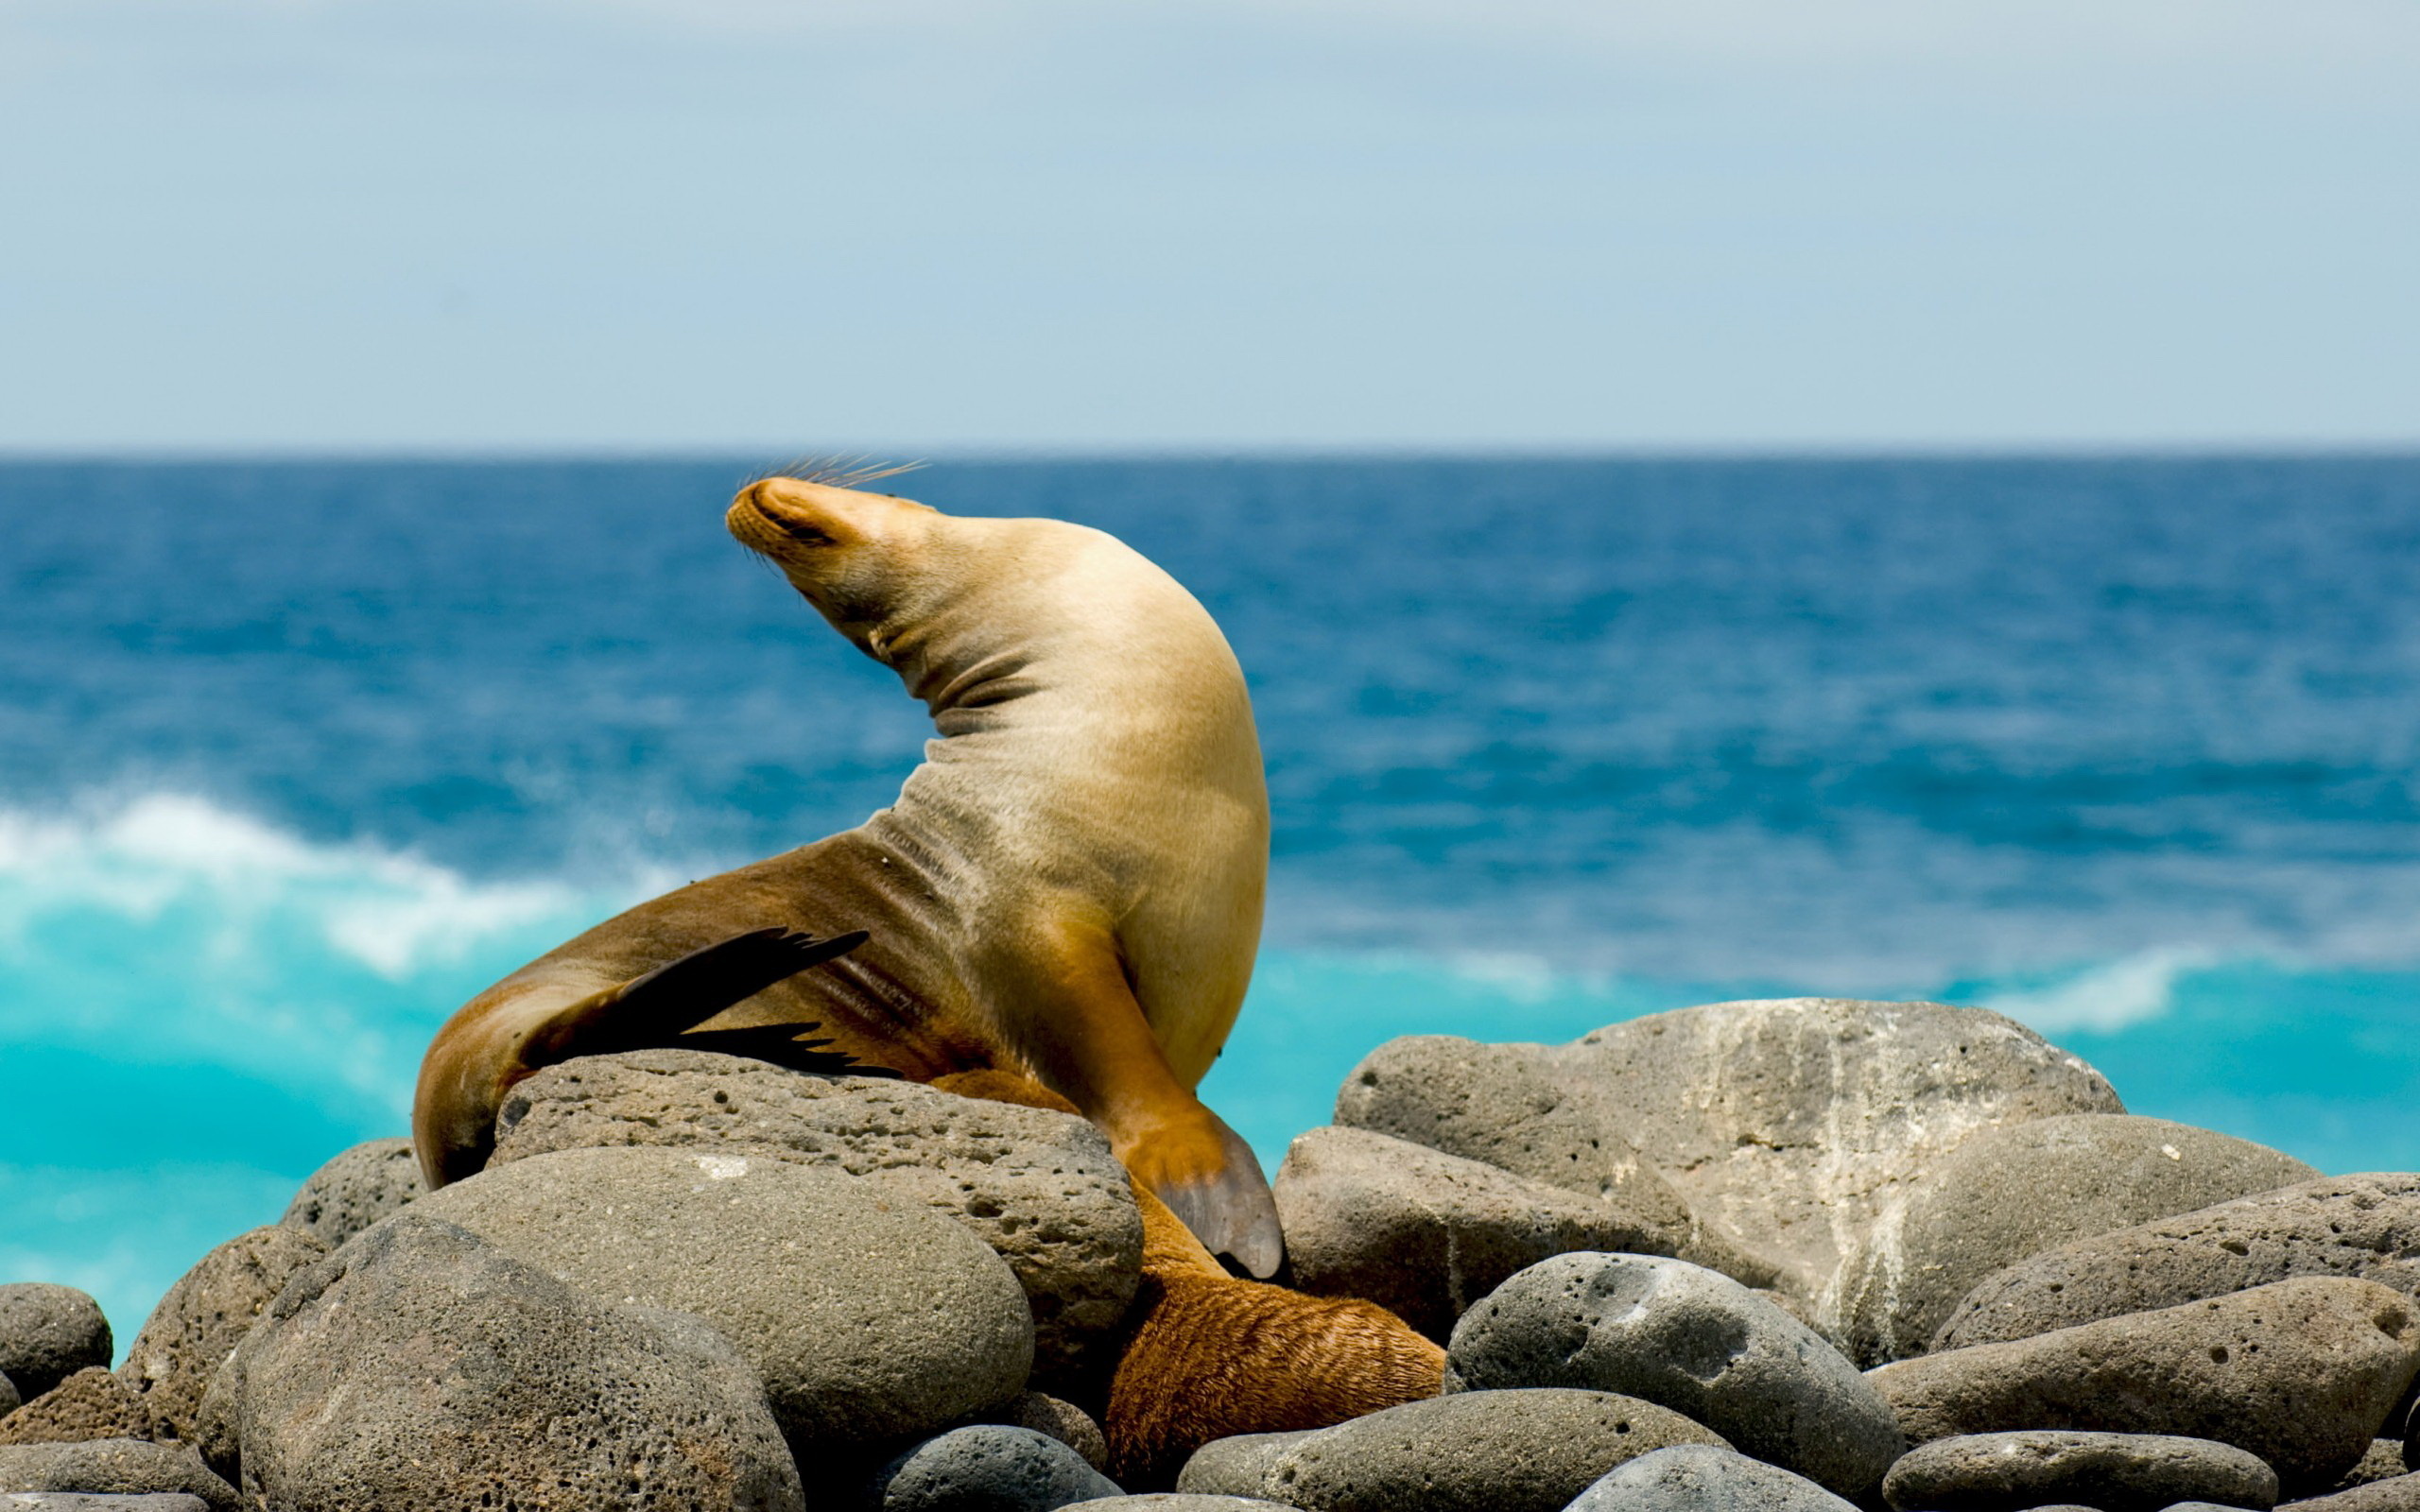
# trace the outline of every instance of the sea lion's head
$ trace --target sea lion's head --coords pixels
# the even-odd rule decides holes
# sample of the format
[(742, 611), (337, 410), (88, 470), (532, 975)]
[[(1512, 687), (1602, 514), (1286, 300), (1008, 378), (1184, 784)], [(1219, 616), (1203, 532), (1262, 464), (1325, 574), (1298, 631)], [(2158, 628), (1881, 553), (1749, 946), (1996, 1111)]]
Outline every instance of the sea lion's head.
[(726, 526), (740, 542), (775, 564), (803, 596), (842, 633), (878, 658), (886, 657), (886, 633), (903, 615), (913, 614), (945, 586), (937, 580), (935, 537), (949, 517), (912, 500), (795, 477), (776, 476), (758, 480), (742, 489), (726, 513)]

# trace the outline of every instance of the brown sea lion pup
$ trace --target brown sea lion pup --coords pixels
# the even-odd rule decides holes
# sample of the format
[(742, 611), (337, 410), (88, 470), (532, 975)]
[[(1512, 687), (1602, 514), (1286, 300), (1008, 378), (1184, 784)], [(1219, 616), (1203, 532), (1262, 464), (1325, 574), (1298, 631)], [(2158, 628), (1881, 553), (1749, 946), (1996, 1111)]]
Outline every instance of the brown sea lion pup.
[(477, 1172), (491, 1154), (495, 1115), (508, 1088), (541, 1066), (578, 1055), (666, 1043), (735, 1051), (814, 1070), (846, 1065), (925, 1080), (994, 1067), (1033, 1078), (1102, 1129), (1139, 1187), (1156, 1194), (1207, 1246), (1266, 1278), (1282, 1263), (1282, 1241), (1268, 1183), (1249, 1147), (1194, 1095), (1240, 1008), (1258, 940), (1268, 858), (1270, 813), (1245, 680), (1209, 613), (1167, 574), (1104, 532), (1053, 520), (957, 518), (908, 500), (812, 480), (775, 477), (746, 487), (726, 514), (732, 534), (776, 565), (815, 609), (929, 707), (938, 733), (894, 803), (858, 828), (671, 892), (606, 921), (479, 993), (441, 1028), (424, 1061), (414, 1109), (414, 1141), (431, 1187)]

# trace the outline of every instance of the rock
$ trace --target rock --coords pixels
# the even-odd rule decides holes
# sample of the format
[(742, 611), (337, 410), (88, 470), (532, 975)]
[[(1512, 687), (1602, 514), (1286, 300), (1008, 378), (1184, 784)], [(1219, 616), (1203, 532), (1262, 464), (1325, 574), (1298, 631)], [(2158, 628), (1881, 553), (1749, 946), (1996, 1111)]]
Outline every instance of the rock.
[(1075, 1450), (1093, 1469), (1106, 1473), (1110, 1454), (1103, 1430), (1092, 1417), (1072, 1403), (1040, 1392), (1028, 1391), (986, 1416), (991, 1422), (1040, 1432)]
[(202, 1411), (207, 1450), (216, 1461), (239, 1460), (245, 1497), (280, 1512), (400, 1512), (404, 1508), (514, 1507), (804, 1512), (802, 1486), (752, 1366), (702, 1322), (683, 1314), (600, 1301), (449, 1225), (420, 1214), (419, 1205), (375, 1225), (289, 1285), (220, 1374)]
[(394, 1137), (359, 1143), (335, 1156), (304, 1180), (280, 1222), (307, 1230), (332, 1249), (378, 1220), (401, 1209), (426, 1192), (410, 1140)]
[(1845, 1322), (1847, 1352), (1868, 1366), (1925, 1352), (1938, 1329), (1977, 1283), (2014, 1261), (2076, 1239), (2310, 1179), (2319, 1174), (2299, 1160), (2265, 1146), (2189, 1125), (2123, 1114), (2075, 1114), (1977, 1130), (1911, 1186), (1842, 1262), (1830, 1309)]
[(1025, 1295), (1006, 1264), (964, 1226), (842, 1172), (755, 1157), (665, 1148), (585, 1148), (517, 1160), (430, 1194), (406, 1210), (461, 1227), (593, 1296), (696, 1314), (733, 1341), (760, 1369), (772, 1409), (797, 1452), (863, 1449), (927, 1435), (1003, 1403), (1025, 1389), (1033, 1339)]
[(86, 1293), (68, 1286), (45, 1283), (0, 1284), (0, 1371), (21, 1401), (32, 1401), (78, 1370), (93, 1366), (107, 1367), (112, 1361), (113, 1342), (110, 1326), (98, 1304)]
[(2420, 1507), (2420, 1474), (2408, 1474), (2401, 1477), (2378, 1481), (2330, 1495), (2285, 1503), (2290, 1512), (2413, 1512)]
[[(1782, 1288), (1807, 1298), (1823, 1297), (1842, 1256), (1901, 1193), (1975, 1129), (2068, 1113), (2124, 1111), (2104, 1079), (2083, 1062), (1999, 1014), (1936, 1005), (1797, 999), (1696, 1006), (1611, 1025), (1565, 1046), (1484, 1045), (1447, 1037), (1404, 1038), (1380, 1046), (1345, 1081), (1335, 1122), (1383, 1132), (1561, 1185), (1609, 1192), (1665, 1183), (1713, 1237), (1776, 1263)], [(1838, 1338), (1839, 1318), (1819, 1313), (1819, 1329)]]
[(2399, 1439), (2381, 1437), (2374, 1440), (2365, 1454), (2330, 1487), (2329, 1491), (2340, 1491), (2377, 1481), (2400, 1476), (2412, 1468), (2405, 1462), (2402, 1443)]
[(111, 1370), (95, 1366), (81, 1370), (0, 1422), (0, 1444), (78, 1442), (99, 1439), (149, 1437), (153, 1418), (141, 1395)]
[(1060, 1440), (1033, 1430), (1001, 1425), (977, 1425), (954, 1430), (920, 1443), (883, 1467), (873, 1478), (871, 1504), (885, 1512), (1048, 1512), (1070, 1503), (1120, 1496), (1120, 1489)]
[(1357, 1297), (1381, 1305), (1441, 1343), (1464, 1311), (1515, 1272), (1545, 1258), (1579, 1249), (1672, 1255), (1692, 1238), (1685, 1214), (1669, 1224), (1589, 1195), (1367, 1130), (1332, 1126), (1309, 1130), (1293, 1141), (1273, 1184), (1293, 1283), (1312, 1295)]
[(1806, 1479), (1735, 1452), (1703, 1445), (1683, 1445), (1655, 1451), (1621, 1465), (1582, 1492), (1566, 1512), (1856, 1512), (1855, 1505)]
[(2186, 1435), (2234, 1445), (2268, 1461), (2288, 1489), (2327, 1486), (2360, 1459), (2420, 1367), (2420, 1333), (2411, 1302), (2393, 1289), (2360, 1280), (2305, 1278), (2170, 1309), (2110, 1319), (2012, 1342), (1973, 1347), (1892, 1364), (1868, 1374), (1893, 1404), (1910, 1439), (1921, 1443), (1950, 1436), (2037, 1428)]
[(1979, 1281), (1937, 1331), (1931, 1348), (1941, 1349), (2015, 1339), (2104, 1318), (2169, 1308), (2299, 1276), (2337, 1276), (2373, 1280), (2420, 1300), (2420, 1173), (2329, 1177), (2067, 1243), (2033, 1255)]
[(1451, 1378), (1469, 1387), (1559, 1386), (1621, 1393), (1669, 1408), (1715, 1431), (1741, 1451), (1851, 1498), (1870, 1493), (1906, 1446), (1890, 1402), (1853, 1365), (1812, 1330), (1734, 1280), (1678, 1260), (1627, 1255), (1568, 1254), (1541, 1263), (1516, 1275), (1462, 1318), (1448, 1349)]
[(140, 1393), (151, 1420), (149, 1437), (193, 1438), (196, 1414), (215, 1374), (292, 1276), (325, 1256), (329, 1247), (304, 1229), (267, 1225), (216, 1246), (170, 1288), (137, 1335), (118, 1375)]
[(130, 1495), (53, 1491), (43, 1492), (0, 1493), (0, 1512), (210, 1512), (209, 1504), (199, 1497), (180, 1493), (163, 1493)]
[(1080, 1507), (1085, 1512), (1291, 1512), (1285, 1504), (1255, 1498), (1223, 1495), (1162, 1492), (1109, 1497), (1069, 1504), (1068, 1512)]
[(759, 1152), (804, 1164), (837, 1167), (873, 1182), (892, 1197), (927, 1205), (966, 1224), (1006, 1261), (1027, 1293), (1033, 1320), (1037, 1376), (1045, 1383), (1069, 1382), (1116, 1351), (1115, 1333), (1139, 1286), (1142, 1230), (1129, 1178), (1098, 1128), (1071, 1114), (961, 1096), (907, 1081), (804, 1074), (742, 1057), (676, 1050), (579, 1058), (538, 1074), (512, 1090), (500, 1114), (495, 1165), (548, 1151), (604, 1145), (707, 1145), (728, 1155)]
[(23, 1404), (23, 1400), (18, 1394), (13, 1384), (5, 1374), (0, 1374), (0, 1418), (5, 1418), (8, 1415), (12, 1414)]
[(1231, 1435), (1201, 1445), (1187, 1460), (1176, 1477), (1175, 1489), (1181, 1493), (1251, 1498), (1262, 1495), (1268, 1472), (1282, 1456), (1319, 1429)]
[(74, 1443), (23, 1444), (0, 1447), (0, 1491), (64, 1491), (130, 1495), (182, 1493), (199, 1498), (214, 1512), (237, 1512), (240, 1504), (234, 1489), (206, 1467), (192, 1447), (122, 1438)]
[(2090, 1505), (2103, 1512), (2158, 1512), (2180, 1501), (2198, 1500), (2263, 1512), (2278, 1499), (2276, 1473), (2254, 1453), (2204, 1439), (2170, 1435), (2034, 1430), (1938, 1439), (1912, 1451), (1893, 1467), (1883, 1490), (1890, 1506), (1909, 1512), (2019, 1512), (2058, 1501)]
[(1411, 1402), (1316, 1432), (1280, 1454), (1266, 1473), (1264, 1496), (1317, 1512), (1558, 1512), (1612, 1469), (1642, 1454), (1675, 1444), (1724, 1444), (1713, 1432), (1652, 1403), (1609, 1392), (1541, 1388), (1473, 1391)]

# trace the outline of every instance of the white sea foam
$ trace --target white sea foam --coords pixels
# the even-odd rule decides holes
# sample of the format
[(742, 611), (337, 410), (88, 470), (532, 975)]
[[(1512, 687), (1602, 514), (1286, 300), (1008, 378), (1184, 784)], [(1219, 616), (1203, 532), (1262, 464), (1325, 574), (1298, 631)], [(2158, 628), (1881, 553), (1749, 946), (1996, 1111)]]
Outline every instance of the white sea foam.
[(2165, 948), (2147, 951), (2080, 971), (2066, 980), (2048, 987), (1992, 994), (1981, 1005), (2015, 1019), (2041, 1033), (2051, 1036), (2078, 1030), (2114, 1032), (2158, 1019), (2172, 1009), (2177, 983), (2184, 974), (2219, 964), (2215, 953), (2194, 948)]

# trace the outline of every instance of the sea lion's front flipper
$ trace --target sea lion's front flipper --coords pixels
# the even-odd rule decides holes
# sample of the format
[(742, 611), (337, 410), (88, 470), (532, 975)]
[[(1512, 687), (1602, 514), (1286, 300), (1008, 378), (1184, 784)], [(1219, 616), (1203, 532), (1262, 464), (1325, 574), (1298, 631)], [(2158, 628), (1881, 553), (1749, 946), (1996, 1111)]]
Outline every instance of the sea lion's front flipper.
[[(594, 993), (555, 1012), (525, 1040), (516, 1070), (522, 1074), (576, 1056), (608, 1054), (666, 1044), (670, 1037), (796, 973), (845, 954), (870, 937), (861, 930), (823, 938), (773, 926), (745, 933), (702, 948), (631, 980)], [(777, 1038), (802, 1055), (817, 1053), (816, 1046), (787, 1039), (812, 1026), (777, 1024), (778, 1036), (756, 1035), (769, 1053)], [(751, 1049), (732, 1051), (775, 1060), (778, 1056)], [(700, 1042), (700, 1049), (721, 1049), (727, 1046)]]
[(1208, 1135), (1219, 1143), (1224, 1160), (1215, 1171), (1202, 1172), (1197, 1160), (1194, 1171), (1167, 1170), (1150, 1188), (1210, 1251), (1233, 1256), (1252, 1276), (1265, 1280), (1276, 1274), (1284, 1259), (1284, 1243), (1268, 1180), (1250, 1146), (1223, 1121), (1205, 1108), (1201, 1110), (1214, 1126)]

